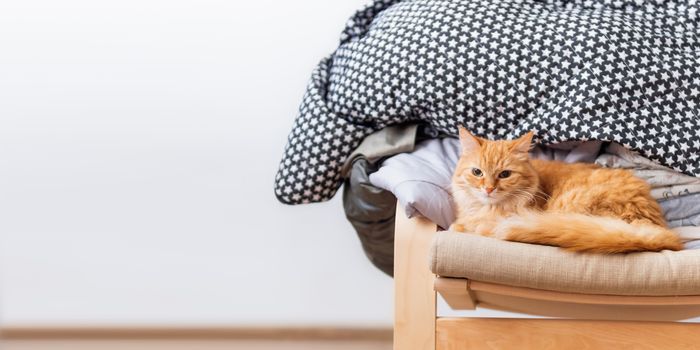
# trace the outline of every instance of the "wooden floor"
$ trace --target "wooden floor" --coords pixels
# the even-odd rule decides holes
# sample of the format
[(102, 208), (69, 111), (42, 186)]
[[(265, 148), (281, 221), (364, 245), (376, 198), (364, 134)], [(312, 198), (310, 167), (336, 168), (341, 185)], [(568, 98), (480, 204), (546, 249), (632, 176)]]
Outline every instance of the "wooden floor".
[(209, 341), (189, 340), (4, 340), (0, 340), (0, 349), (5, 350), (128, 350), (241, 350), (323, 350), (331, 349), (336, 350), (390, 350), (393, 345), (388, 341), (288, 341), (228, 340), (213, 340)]

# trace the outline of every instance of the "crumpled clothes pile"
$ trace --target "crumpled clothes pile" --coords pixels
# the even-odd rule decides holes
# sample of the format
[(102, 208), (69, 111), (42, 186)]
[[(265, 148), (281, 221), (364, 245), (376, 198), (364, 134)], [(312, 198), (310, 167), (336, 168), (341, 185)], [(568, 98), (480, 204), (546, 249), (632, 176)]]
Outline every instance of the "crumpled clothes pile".
[[(430, 139), (417, 144), (413, 152), (399, 154), (384, 160), (376, 172), (370, 174), (369, 179), (372, 185), (391, 191), (399, 200), (409, 217), (422, 215), (444, 228), (449, 227), (454, 218), (450, 188), (451, 176), (459, 156), (459, 141), (453, 138)], [(570, 162), (594, 162), (606, 167), (630, 169), (639, 177), (647, 181), (652, 187), (652, 196), (658, 200), (665, 213), (666, 218), (670, 227), (700, 226), (700, 178), (689, 176), (657, 164), (615, 143), (604, 143), (597, 141), (571, 142), (548, 146), (537, 145), (531, 153), (532, 158)], [(699, 237), (686, 237), (693, 240)]]
[[(357, 232), (366, 255), (375, 266), (389, 275), (393, 274), (394, 223), (397, 198), (408, 217), (423, 216), (446, 229), (454, 219), (450, 191), (450, 179), (459, 156), (459, 141), (446, 136), (425, 125), (410, 124), (387, 127), (367, 137), (344, 165), (343, 172), (344, 179), (343, 202), (346, 216)], [(616, 144), (610, 144), (597, 141), (568, 142), (547, 146), (537, 145), (530, 154), (535, 158), (572, 162), (596, 162), (603, 166), (628, 168), (650, 183), (653, 189), (652, 193), (662, 207), (669, 225), (674, 228), (687, 240), (686, 249), (700, 249), (700, 179), (678, 173), (668, 168), (656, 164)]]
[(632, 170), (636, 176), (645, 180), (652, 186), (652, 197), (659, 199), (668, 199), (700, 192), (700, 178), (683, 174), (651, 161), (636, 153), (627, 149), (620, 145), (615, 143), (611, 143), (606, 148), (602, 154), (594, 161), (604, 167), (615, 168), (622, 168)]

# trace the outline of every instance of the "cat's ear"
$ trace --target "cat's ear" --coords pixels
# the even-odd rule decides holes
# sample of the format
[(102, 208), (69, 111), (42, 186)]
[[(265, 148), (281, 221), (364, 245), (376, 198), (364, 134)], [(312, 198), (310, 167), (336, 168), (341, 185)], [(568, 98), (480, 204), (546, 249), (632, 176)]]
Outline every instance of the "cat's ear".
[(512, 151), (522, 153), (528, 153), (532, 147), (532, 139), (534, 134), (531, 130), (519, 138), (513, 141), (512, 147)]
[(466, 154), (475, 152), (480, 150), (481, 145), (481, 141), (476, 137), (470, 133), (467, 129), (462, 126), (459, 126), (459, 137), (462, 149), (462, 152)]

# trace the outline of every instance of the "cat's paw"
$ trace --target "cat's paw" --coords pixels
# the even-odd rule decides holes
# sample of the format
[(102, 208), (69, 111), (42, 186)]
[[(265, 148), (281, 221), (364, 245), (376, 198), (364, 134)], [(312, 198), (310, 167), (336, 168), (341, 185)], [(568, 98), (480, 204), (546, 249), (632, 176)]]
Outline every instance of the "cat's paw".
[(505, 240), (510, 240), (511, 236), (510, 235), (511, 229), (507, 224), (503, 223), (500, 224), (495, 226), (494, 225), (492, 232), (491, 237), (498, 239)]
[(476, 226), (475, 233), (482, 236), (493, 236), (493, 233), (495, 225), (493, 223), (489, 222), (482, 222)]
[(509, 240), (509, 236), (508, 232), (502, 229), (494, 229), (491, 234), (490, 237), (502, 240)]
[(466, 232), (464, 225), (460, 224), (452, 224), (449, 228), (450, 231), (462, 232)]

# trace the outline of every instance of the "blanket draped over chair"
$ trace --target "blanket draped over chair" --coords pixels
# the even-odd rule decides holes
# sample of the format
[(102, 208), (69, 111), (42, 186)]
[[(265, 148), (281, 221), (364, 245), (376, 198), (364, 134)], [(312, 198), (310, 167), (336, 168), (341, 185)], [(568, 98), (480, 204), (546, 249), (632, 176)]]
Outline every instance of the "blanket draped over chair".
[(614, 141), (654, 161), (693, 176), (700, 176), (700, 43), (698, 37), (698, 1), (598, 0), (411, 0), (401, 1), (379, 0), (353, 15), (342, 34), (340, 47), (329, 57), (322, 60), (314, 71), (289, 137), (275, 181), (275, 194), (281, 202), (289, 204), (316, 202), (331, 199), (342, 182), (341, 169), (350, 154), (368, 134), (387, 126), (409, 122), (422, 122), (445, 134), (456, 134), (458, 124), (464, 125), (478, 135), (493, 139), (516, 137), (529, 130), (535, 131), (537, 143), (551, 144), (574, 140)]

